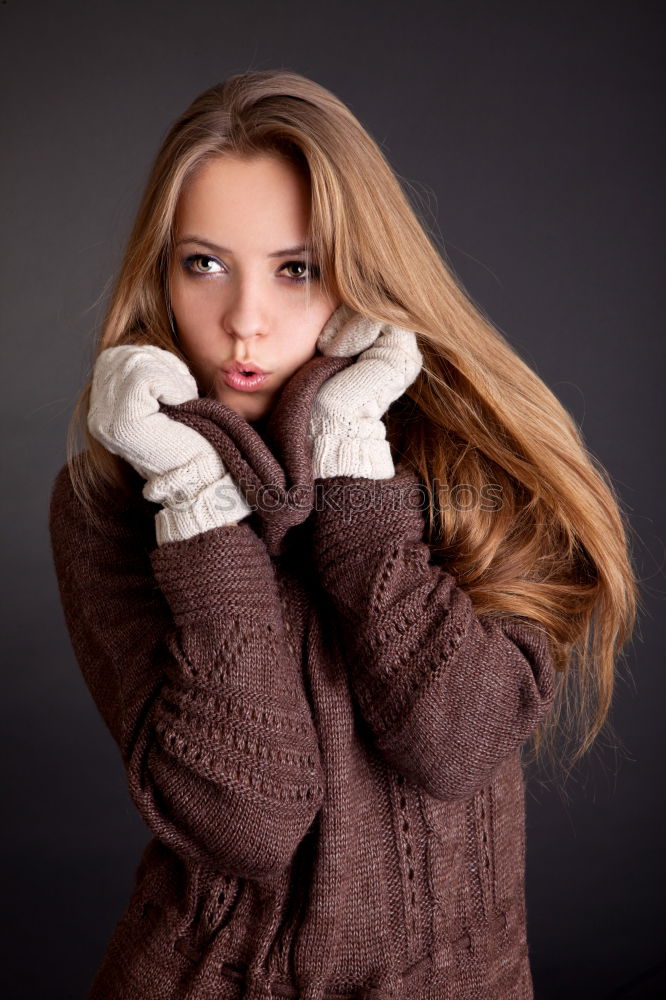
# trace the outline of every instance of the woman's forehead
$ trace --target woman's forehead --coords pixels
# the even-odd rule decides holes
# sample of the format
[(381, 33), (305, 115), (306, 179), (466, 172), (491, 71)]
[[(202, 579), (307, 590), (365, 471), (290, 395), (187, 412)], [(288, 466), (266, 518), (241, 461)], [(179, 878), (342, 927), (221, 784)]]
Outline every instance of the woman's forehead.
[(267, 224), (296, 230), (288, 243), (302, 241), (304, 232), (296, 232), (307, 226), (310, 208), (310, 200), (308, 187), (299, 171), (283, 158), (267, 155), (245, 158), (225, 155), (205, 162), (188, 180), (181, 191), (176, 210), (176, 220), (178, 228), (213, 239), (211, 228), (229, 227), (240, 235), (244, 227), (249, 230), (263, 218)]

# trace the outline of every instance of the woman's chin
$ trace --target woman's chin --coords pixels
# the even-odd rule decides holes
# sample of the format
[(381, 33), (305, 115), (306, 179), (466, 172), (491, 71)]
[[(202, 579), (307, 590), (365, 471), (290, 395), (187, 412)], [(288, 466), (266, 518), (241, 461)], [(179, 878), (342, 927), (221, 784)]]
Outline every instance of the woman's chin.
[(242, 393), (228, 390), (216, 392), (215, 397), (218, 401), (236, 412), (250, 423), (263, 419), (270, 411), (270, 404), (271, 398), (262, 393)]

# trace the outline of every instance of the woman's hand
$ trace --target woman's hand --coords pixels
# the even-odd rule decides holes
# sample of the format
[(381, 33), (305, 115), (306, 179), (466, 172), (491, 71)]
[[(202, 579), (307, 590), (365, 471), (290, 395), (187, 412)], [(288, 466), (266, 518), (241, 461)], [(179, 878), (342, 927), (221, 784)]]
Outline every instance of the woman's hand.
[(171, 419), (159, 410), (159, 401), (176, 405), (199, 396), (196, 381), (184, 362), (170, 351), (150, 345), (121, 345), (103, 350), (96, 360), (92, 381), (88, 419), (89, 432), (110, 451), (128, 461), (147, 481), (143, 491), (143, 497), (168, 508), (156, 516), (158, 543), (187, 537), (217, 525), (233, 523), (250, 512), (249, 506), (230, 478), (220, 456), (211, 443), (195, 430)]
[(423, 359), (417, 345), (415, 333), (388, 323), (383, 324), (357, 313), (343, 305), (337, 309), (320, 334), (317, 345), (323, 354), (348, 356), (361, 352), (356, 362), (324, 383), (315, 399), (311, 413), (308, 435), (313, 444), (313, 478), (325, 478), (342, 475), (380, 479), (393, 477), (395, 470), (382, 417), (393, 401), (397, 400), (417, 377), (422, 367)]

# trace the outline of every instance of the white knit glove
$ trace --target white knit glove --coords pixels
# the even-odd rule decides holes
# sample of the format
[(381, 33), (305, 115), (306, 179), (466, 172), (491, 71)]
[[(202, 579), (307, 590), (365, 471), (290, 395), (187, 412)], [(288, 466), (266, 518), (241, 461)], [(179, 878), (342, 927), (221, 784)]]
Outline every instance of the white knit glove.
[(142, 491), (146, 499), (165, 506), (156, 515), (156, 539), (158, 544), (185, 539), (214, 527), (234, 523), (252, 511), (228, 473), (216, 449), (202, 434), (159, 411), (159, 401), (175, 405), (198, 397), (198, 388), (193, 375), (183, 361), (170, 351), (150, 345), (121, 345), (104, 349), (96, 360), (92, 381), (88, 419), (89, 432), (111, 452), (127, 460), (147, 481)]
[(319, 335), (317, 346), (324, 355), (352, 356), (361, 352), (355, 363), (334, 375), (324, 383), (315, 398), (311, 412), (308, 434), (313, 446), (313, 478), (326, 478), (341, 475), (381, 479), (394, 477), (395, 470), (382, 416), (416, 378), (421, 370), (423, 360), (414, 332), (363, 316), (343, 304), (333, 314)]

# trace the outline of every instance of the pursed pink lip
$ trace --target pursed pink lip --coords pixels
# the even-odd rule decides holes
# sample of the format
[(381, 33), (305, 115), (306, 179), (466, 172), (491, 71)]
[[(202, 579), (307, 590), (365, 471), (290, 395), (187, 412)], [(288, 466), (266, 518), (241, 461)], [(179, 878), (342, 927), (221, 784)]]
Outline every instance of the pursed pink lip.
[(249, 372), (264, 375), (271, 374), (263, 369), (257, 364), (251, 361), (231, 361), (226, 363), (222, 366), (222, 370), (226, 372)]
[(224, 382), (228, 387), (243, 392), (253, 392), (260, 388), (263, 383), (267, 380), (269, 374), (263, 373), (258, 373), (250, 375), (243, 375), (236, 371), (229, 371), (223, 370), (222, 374)]

